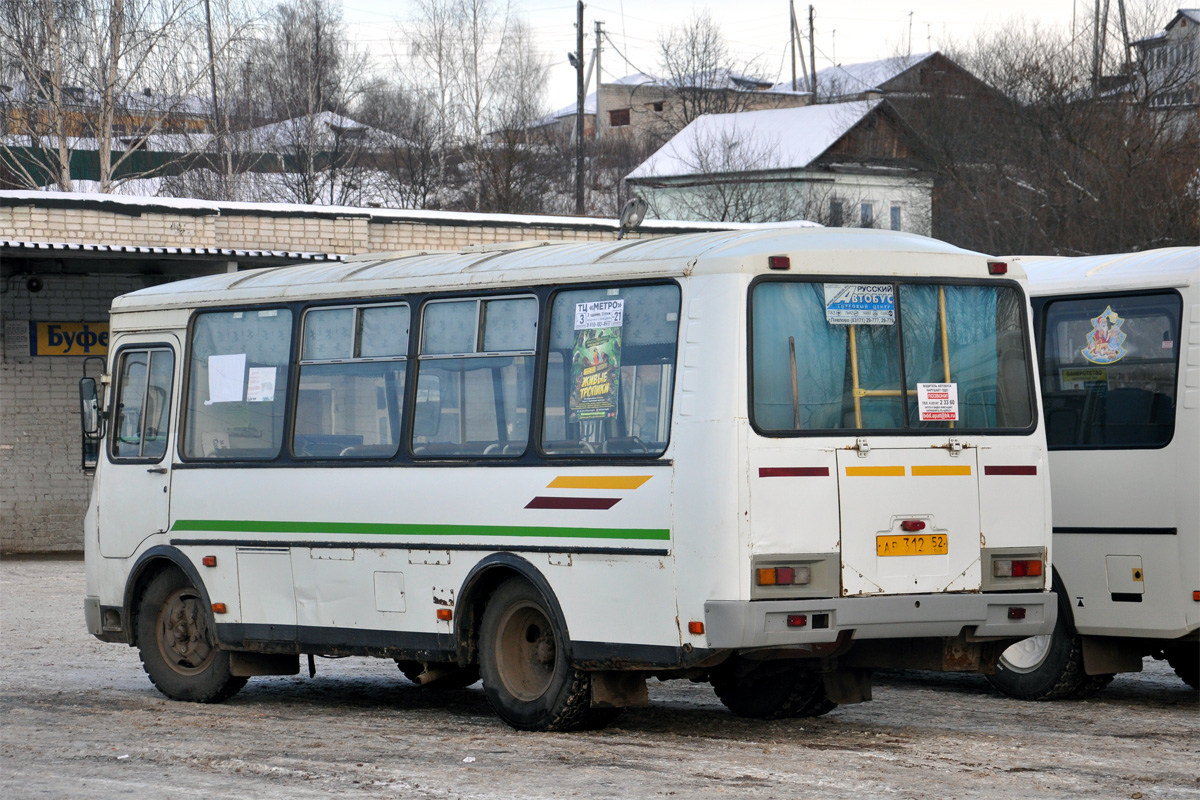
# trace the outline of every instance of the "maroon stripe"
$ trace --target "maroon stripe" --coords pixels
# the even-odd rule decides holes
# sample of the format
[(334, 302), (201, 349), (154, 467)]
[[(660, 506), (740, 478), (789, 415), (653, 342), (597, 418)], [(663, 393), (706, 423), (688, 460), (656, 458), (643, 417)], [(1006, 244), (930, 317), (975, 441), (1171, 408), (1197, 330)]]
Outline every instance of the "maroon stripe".
[(984, 466), (985, 475), (1037, 475), (1037, 466), (1013, 466), (998, 465), (994, 466)]
[(547, 497), (539, 496), (534, 498), (524, 507), (528, 509), (573, 509), (606, 510), (618, 503), (621, 498), (568, 497)]
[(830, 473), (828, 467), (764, 467), (759, 469), (759, 477), (827, 477)]

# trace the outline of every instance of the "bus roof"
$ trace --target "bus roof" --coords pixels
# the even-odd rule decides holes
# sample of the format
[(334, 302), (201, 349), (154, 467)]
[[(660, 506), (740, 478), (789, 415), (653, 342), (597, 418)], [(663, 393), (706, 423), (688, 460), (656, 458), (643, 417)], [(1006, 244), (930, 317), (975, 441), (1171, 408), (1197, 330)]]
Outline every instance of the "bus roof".
[[(928, 255), (968, 257), (958, 265), (963, 274), (988, 274), (981, 261), (986, 257), (931, 238), (891, 231), (768, 225), (758, 229), (677, 235), (653, 239), (579, 243), (532, 241), (475, 246), (459, 251), (410, 251), (359, 255), (338, 263), (307, 264), (212, 275), (150, 287), (114, 299), (112, 312), (136, 311), (253, 302), (392, 295), (414, 291), (533, 285), (538, 283), (628, 279), (739, 272), (768, 272), (766, 255), (829, 255), (821, 259), (820, 272), (863, 274), (862, 261), (848, 256), (890, 254), (865, 272), (869, 274), (914, 274), (929, 271)], [(957, 271), (951, 263), (941, 262), (939, 271)]]
[(1030, 295), (1072, 294), (1147, 288), (1180, 288), (1200, 283), (1200, 247), (1172, 247), (1132, 253), (1074, 257), (1028, 256), (1012, 257), (1012, 263), (1021, 265), (1028, 275)]

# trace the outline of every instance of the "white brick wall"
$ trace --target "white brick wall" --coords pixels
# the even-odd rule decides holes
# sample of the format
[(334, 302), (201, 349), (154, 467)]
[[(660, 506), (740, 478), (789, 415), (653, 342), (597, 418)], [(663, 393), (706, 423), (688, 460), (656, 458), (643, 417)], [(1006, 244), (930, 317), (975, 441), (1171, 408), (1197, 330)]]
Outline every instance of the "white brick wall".
[(30, 357), (28, 342), (28, 321), (105, 321), (112, 297), (144, 286), (143, 281), (126, 276), (45, 276), (42, 292), (30, 293), (19, 277), (7, 281), (0, 302), (0, 314), (3, 318), (3, 357), (0, 361), (0, 553), (82, 551), (82, 522), (91, 482), (79, 468), (80, 446), (77, 382), (82, 375), (82, 357)]

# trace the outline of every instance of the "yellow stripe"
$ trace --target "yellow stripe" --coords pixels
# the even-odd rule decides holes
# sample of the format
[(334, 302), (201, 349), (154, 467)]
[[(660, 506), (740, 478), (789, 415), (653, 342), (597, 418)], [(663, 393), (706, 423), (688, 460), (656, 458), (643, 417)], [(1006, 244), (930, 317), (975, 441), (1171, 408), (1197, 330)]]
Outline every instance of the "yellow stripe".
[(913, 476), (971, 476), (971, 466), (962, 465), (964, 466), (912, 466), (912, 472)]
[(847, 477), (859, 476), (864, 477), (904, 477), (906, 469), (902, 466), (878, 466), (876, 467), (846, 467), (845, 473)]
[(630, 476), (558, 476), (548, 484), (548, 488), (567, 489), (637, 489), (650, 479), (650, 475), (634, 475)]

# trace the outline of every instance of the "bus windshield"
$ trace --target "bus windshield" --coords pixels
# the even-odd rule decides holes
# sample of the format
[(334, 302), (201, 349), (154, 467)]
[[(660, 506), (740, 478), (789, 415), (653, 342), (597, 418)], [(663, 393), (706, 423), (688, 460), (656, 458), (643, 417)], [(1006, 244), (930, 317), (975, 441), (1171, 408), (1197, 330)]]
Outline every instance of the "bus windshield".
[(756, 283), (751, 292), (752, 348), (751, 368), (752, 420), (765, 433), (841, 430), (984, 429), (1029, 429), (1033, 423), (1033, 403), (1021, 292), (1011, 286), (881, 282), (838, 283), (797, 280), (769, 280)]

